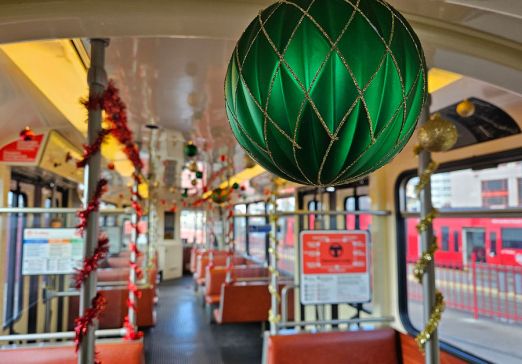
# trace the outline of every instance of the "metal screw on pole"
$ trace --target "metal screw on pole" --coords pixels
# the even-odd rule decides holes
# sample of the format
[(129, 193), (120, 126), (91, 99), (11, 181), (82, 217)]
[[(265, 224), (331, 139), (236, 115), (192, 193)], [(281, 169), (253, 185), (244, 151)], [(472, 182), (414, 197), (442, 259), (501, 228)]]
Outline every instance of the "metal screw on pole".
[[(107, 76), (104, 68), (105, 60), (105, 49), (109, 42), (104, 39), (91, 39), (91, 65), (88, 72), (89, 96), (91, 100), (101, 99), (107, 86)], [(101, 167), (101, 155), (99, 152), (92, 155), (84, 170), (84, 182), (85, 186), (84, 197), (84, 205), (86, 206), (94, 195), (100, 177)], [(84, 253), (85, 257), (92, 256), (97, 244), (99, 229), (98, 223), (99, 217), (99, 211), (93, 211), (89, 216), (85, 232)], [(89, 326), (79, 348), (78, 359), (78, 364), (92, 364), (94, 361), (95, 345), (95, 327)], [(80, 315), (83, 315), (88, 308), (92, 305), (92, 301), (96, 294), (96, 287), (97, 281), (95, 272), (92, 272), (82, 284), (80, 296)], [(87, 143), (90, 145), (95, 141), (102, 127), (102, 111), (99, 105), (94, 105), (88, 109), (88, 128)]]

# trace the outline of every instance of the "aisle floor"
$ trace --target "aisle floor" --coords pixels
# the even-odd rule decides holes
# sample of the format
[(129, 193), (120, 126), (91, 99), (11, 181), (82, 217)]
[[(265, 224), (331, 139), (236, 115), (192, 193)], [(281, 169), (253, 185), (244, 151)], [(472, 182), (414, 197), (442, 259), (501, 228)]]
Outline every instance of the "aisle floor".
[(195, 293), (193, 287), (193, 281), (191, 277), (182, 277), (184, 278), (164, 282), (159, 285), (159, 302), (156, 309), (157, 313), (156, 326), (146, 331), (145, 338), (146, 364), (256, 364), (261, 362), (262, 340), (262, 333), (261, 324), (230, 324), (224, 325), (210, 324), (209, 313), (202, 305), (201, 296)]

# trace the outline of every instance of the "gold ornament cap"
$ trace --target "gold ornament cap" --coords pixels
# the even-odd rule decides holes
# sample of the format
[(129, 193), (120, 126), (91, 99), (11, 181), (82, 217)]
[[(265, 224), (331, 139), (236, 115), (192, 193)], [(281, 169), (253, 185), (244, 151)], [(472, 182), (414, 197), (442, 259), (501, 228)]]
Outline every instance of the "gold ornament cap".
[(442, 152), (451, 149), (457, 141), (458, 137), (457, 129), (453, 122), (442, 118), (439, 113), (432, 114), (428, 121), (420, 127), (418, 135), (419, 144), (421, 148), (430, 152)]
[(464, 118), (467, 118), (472, 116), (475, 112), (475, 105), (470, 100), (466, 99), (465, 99), (456, 106), (456, 111), (458, 115)]

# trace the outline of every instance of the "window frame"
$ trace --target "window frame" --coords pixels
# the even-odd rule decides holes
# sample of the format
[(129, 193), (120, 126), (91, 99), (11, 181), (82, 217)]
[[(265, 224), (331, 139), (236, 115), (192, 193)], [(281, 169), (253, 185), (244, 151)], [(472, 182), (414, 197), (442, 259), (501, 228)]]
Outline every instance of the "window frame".
[[(397, 253), (396, 257), (397, 261), (398, 305), (399, 314), (399, 318), (405, 330), (411, 335), (415, 336), (420, 332), (412, 323), (409, 317), (408, 308), (407, 273), (407, 244), (402, 244), (406, 239), (406, 227), (405, 218), (401, 213), (406, 210), (404, 195), (404, 191), (406, 183), (409, 179), (418, 175), (417, 169), (410, 169), (400, 173), (395, 182), (394, 189), (395, 222), (396, 230), (395, 242)], [(479, 169), (494, 166), (505, 163), (522, 160), (522, 148), (518, 148), (476, 157), (468, 158), (444, 163), (439, 166), (437, 172), (449, 172), (461, 169), (470, 168)], [(463, 360), (474, 363), (489, 363), (488, 361), (442, 340), (440, 340), (440, 349)]]

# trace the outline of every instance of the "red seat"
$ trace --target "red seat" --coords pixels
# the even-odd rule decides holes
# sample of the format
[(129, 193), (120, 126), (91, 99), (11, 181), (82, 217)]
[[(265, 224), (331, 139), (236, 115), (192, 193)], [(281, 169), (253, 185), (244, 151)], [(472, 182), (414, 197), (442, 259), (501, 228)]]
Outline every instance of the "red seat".
[[(104, 311), (100, 314), (99, 325), (99, 329), (111, 329), (123, 327), (124, 319), (128, 312), (127, 302), (128, 296), (128, 288), (114, 288), (101, 290), (108, 301)], [(155, 325), (155, 287), (149, 287), (151, 288), (141, 289), (142, 295), (138, 300), (137, 309), (138, 307), (137, 322), (138, 327), (150, 327)], [(79, 313), (79, 296), (69, 297), (68, 324), (68, 330), (74, 330), (74, 321)]]
[[(222, 283), (225, 283), (227, 272), (226, 267), (221, 266), (221, 267), (216, 266), (214, 267), (207, 266), (207, 270), (205, 280), (205, 302), (209, 304), (218, 303), (220, 300)], [(237, 265), (232, 268), (231, 274), (232, 282), (238, 279), (255, 278), (267, 278), (269, 273), (267, 268), (241, 265)]]
[[(28, 347), (20, 347), (4, 349), (0, 349), (0, 363), (33, 364), (76, 364), (78, 360), (73, 348), (72, 344), (59, 345), (53, 344), (48, 346)], [(120, 340), (97, 340), (96, 349), (99, 358), (103, 364), (117, 364), (121, 363), (130, 364), (145, 364), (143, 344), (141, 340), (136, 341)]]
[(318, 363), (339, 364), (349, 363), (356, 364), (378, 363), (383, 364), (396, 364), (400, 362), (400, 357), (398, 347), (398, 338), (396, 332), (392, 329), (387, 328), (369, 331), (342, 331), (338, 332), (306, 333), (270, 336), (268, 340), (268, 364), (314, 364)]
[[(217, 307), (213, 312), (214, 319), (218, 323), (262, 322), (268, 321), (268, 312), (270, 308), (270, 295), (267, 282), (253, 281), (255, 282), (236, 282), (229, 284), (222, 284), (219, 309)], [(293, 290), (288, 294), (289, 310), (289, 320), (293, 319)], [(279, 293), (284, 286), (284, 283), (279, 286)]]

